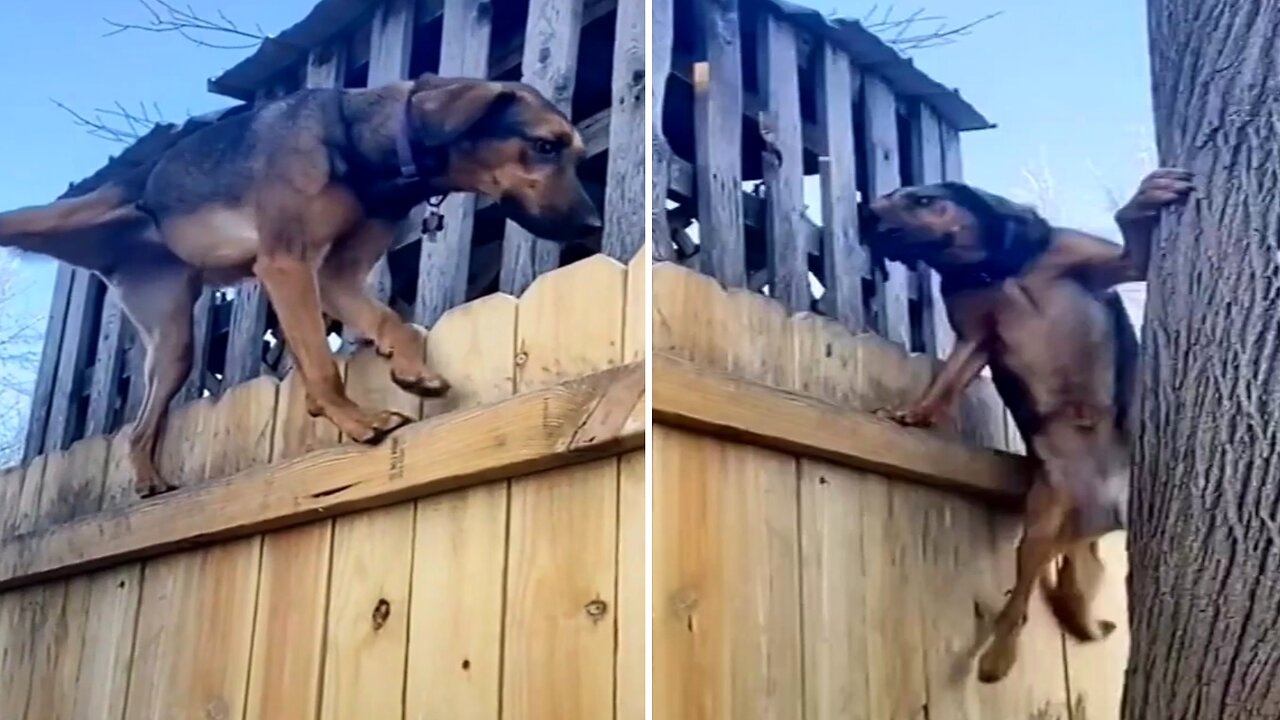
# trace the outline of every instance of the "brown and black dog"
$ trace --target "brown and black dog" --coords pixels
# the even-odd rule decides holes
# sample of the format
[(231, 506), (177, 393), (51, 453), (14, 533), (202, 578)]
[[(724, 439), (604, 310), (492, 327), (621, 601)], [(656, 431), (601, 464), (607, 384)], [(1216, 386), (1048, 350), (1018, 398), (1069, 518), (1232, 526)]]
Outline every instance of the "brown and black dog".
[[(1184, 202), (1193, 188), (1189, 172), (1167, 168), (1147, 175), (1134, 197), (1115, 214), (1126, 244), (1122, 247), (1080, 231), (1053, 227), (1031, 209), (957, 182), (902, 188), (870, 203), (871, 244), (891, 260), (926, 263), (940, 273), (942, 295), (957, 344), (922, 398), (910, 408), (885, 413), (906, 426), (928, 426), (949, 409), (984, 367), (990, 365), (995, 386), (1014, 418), (1031, 454), (1043, 467), (1027, 496), (1023, 537), (1018, 548), (1016, 585), (989, 630), (991, 642), (979, 663), (979, 679), (990, 683), (1004, 678), (1016, 660), (1017, 642), (1037, 579), (1042, 577), (1048, 602), (1065, 630), (1081, 640), (1100, 639), (1113, 631), (1114, 623), (1093, 620), (1090, 607), (1100, 585), (1104, 568), (1098, 555), (1098, 537), (1127, 525), (1129, 451), (1139, 342), (1114, 285), (1146, 278), (1150, 245), (1162, 208)], [(1062, 557), (1056, 585), (1046, 578), (1051, 562)]]
[(158, 475), (153, 458), (158, 432), (169, 403), (191, 369), (192, 309), (202, 284), (228, 284), (253, 274), (261, 281), (273, 305), (304, 382), (310, 413), (328, 417), (346, 436), (372, 444), (410, 419), (394, 411), (364, 408), (348, 399), (325, 339), (325, 312), (370, 340), (389, 361), (392, 380), (409, 391), (428, 396), (446, 393), (449, 384), (424, 364), (419, 333), (363, 289), (367, 275), (392, 242), (396, 225), (414, 206), (453, 191), (478, 193), (497, 200), (510, 218), (537, 236), (564, 241), (591, 235), (602, 227), (600, 216), (576, 174), (584, 143), (572, 123), (537, 91), (521, 83), (427, 76), (368, 89), (310, 89), (209, 123), (188, 123), (172, 144), (133, 172), (82, 196), (0, 214), (0, 245), (48, 255), (99, 274), (114, 288), (147, 347), (147, 386), (143, 407), (130, 439), (137, 491), (144, 497), (176, 487)]

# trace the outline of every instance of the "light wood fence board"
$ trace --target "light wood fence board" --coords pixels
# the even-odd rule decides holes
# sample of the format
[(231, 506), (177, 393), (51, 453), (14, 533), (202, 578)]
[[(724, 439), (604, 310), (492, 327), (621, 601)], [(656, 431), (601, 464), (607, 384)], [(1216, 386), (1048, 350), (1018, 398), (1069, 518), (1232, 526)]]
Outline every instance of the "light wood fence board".
[(41, 455), (34, 458), (27, 464), (23, 477), (22, 487), (17, 508), (16, 521), (16, 528), (19, 533), (29, 532), (38, 526), (41, 497), (41, 493), (44, 486), (44, 473), (46, 465), (51, 457), (55, 457), (58, 453), (52, 453), (48, 455)]
[(1105, 537), (1100, 544), (1100, 553), (1106, 572), (1101, 590), (1093, 606), (1095, 618), (1115, 623), (1118, 629), (1104, 641), (1082, 644), (1070, 639), (1066, 639), (1066, 653), (1068, 684), (1070, 691), (1071, 720), (1120, 717), (1124, 682), (1130, 642), (1126, 588), (1126, 577), (1128, 569), (1125, 536), (1117, 533)]
[(0, 594), (0, 717), (22, 719), (29, 699), (32, 677), (34, 668), (37, 615), (44, 589), (41, 585)]
[(0, 471), (0, 539), (16, 534), (18, 530), (20, 504), (23, 491), (23, 479), (26, 469), (20, 465)]
[[(263, 535), (254, 638), (249, 670), (246, 716), (249, 720), (313, 720), (318, 715), (330, 576), (333, 520), (322, 520)], [(305, 391), (300, 375), (295, 368), (279, 383), (271, 458), (276, 462), (298, 458), (312, 451), (338, 445), (340, 436), (335, 426), (325, 418), (312, 418), (306, 410)], [(339, 359), (339, 372), (345, 374), (346, 362)]]
[(133, 652), (134, 635), (139, 607), (141, 568), (139, 564), (130, 564), (90, 575), (89, 603), (86, 613), (83, 649), (79, 664), (70, 717), (76, 720), (119, 720), (123, 715)]
[[(506, 548), (510, 483), (504, 480), (419, 501), (417, 505), (405, 716), (425, 720), (498, 720), (501, 694), (503, 609), (507, 559)], [(466, 408), (512, 396), (515, 383), (515, 342), (517, 303), (511, 296), (494, 295), (451, 310), (436, 324), (427, 347), (429, 365), (451, 381), (450, 407)]]
[(645, 568), (646, 480), (644, 452), (633, 452), (620, 458), (618, 501), (617, 589), (615, 593), (617, 608), (617, 657), (615, 669), (616, 705), (615, 720), (644, 720), (646, 705), (645, 681), (646, 643), (645, 600), (647, 593)]
[[(532, 720), (551, 720), (564, 717), (610, 717), (614, 711), (614, 662), (617, 625), (616, 564), (618, 501), (618, 459), (611, 459), (513, 481), (511, 497), (503, 689), (504, 713)], [(622, 360), (627, 269), (608, 256), (596, 256), (535, 281), (520, 301), (517, 318), (517, 392), (528, 391), (619, 364)]]

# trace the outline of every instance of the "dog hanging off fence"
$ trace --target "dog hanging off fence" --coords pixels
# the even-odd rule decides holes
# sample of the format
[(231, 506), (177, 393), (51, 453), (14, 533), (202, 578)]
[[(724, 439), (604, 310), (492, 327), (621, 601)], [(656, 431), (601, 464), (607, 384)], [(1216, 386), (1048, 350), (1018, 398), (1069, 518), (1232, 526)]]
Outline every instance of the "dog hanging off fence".
[(364, 290), (364, 280), (393, 240), (395, 225), (416, 205), (451, 192), (476, 192), (498, 201), (506, 215), (535, 235), (562, 242), (598, 232), (603, 222), (576, 173), (585, 146), (570, 120), (532, 87), (521, 83), (427, 76), (368, 89), (308, 89), (252, 109), (228, 113), (212, 123), (190, 122), (141, 166), (80, 196), (0, 214), (0, 245), (47, 255), (98, 274), (114, 288), (146, 347), (146, 393), (129, 443), (137, 490), (143, 497), (175, 488), (176, 482), (159, 476), (153, 457), (165, 409), (191, 370), (193, 310), (202, 284), (223, 285), (256, 275), (271, 300), (305, 386), (309, 412), (329, 418), (347, 437), (372, 444), (410, 420), (395, 411), (363, 408), (347, 397), (325, 339), (325, 312), (370, 339), (389, 361), (391, 378), (403, 388), (425, 396), (445, 394), (449, 383), (424, 365), (418, 332)]
[(979, 679), (990, 683), (1004, 678), (1016, 661), (1017, 643), (1036, 581), (1061, 556), (1056, 583), (1043, 579), (1047, 599), (1062, 628), (1080, 640), (1100, 639), (1110, 633), (1115, 624), (1093, 619), (1090, 608), (1102, 581), (1103, 567), (1098, 554), (1098, 537), (1126, 525), (1133, 406), (1138, 350), (1137, 336), (1113, 285), (1146, 279), (1150, 245), (1162, 209), (1185, 201), (1192, 189), (1190, 173), (1166, 168), (1151, 173), (1115, 217), (1125, 240), (1124, 248), (1083, 232), (1052, 227), (1031, 209), (958, 182), (899, 189), (874, 201), (865, 215), (875, 249), (891, 260), (926, 263), (940, 273), (943, 302), (957, 337), (956, 346), (922, 398), (908, 409), (881, 412), (903, 425), (928, 426), (951, 407), (984, 367), (989, 366), (997, 389), (1041, 469), (1026, 499), (1023, 537), (1018, 548), (1016, 583), (1005, 605), (988, 629), (990, 643), (979, 664)]

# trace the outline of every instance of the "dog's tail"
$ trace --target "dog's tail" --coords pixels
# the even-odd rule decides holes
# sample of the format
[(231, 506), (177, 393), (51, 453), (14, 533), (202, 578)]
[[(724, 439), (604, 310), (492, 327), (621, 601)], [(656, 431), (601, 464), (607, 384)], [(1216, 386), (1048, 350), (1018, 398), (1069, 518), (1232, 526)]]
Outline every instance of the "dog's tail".
[(47, 205), (28, 207), (0, 213), (0, 246), (48, 256), (86, 269), (106, 272), (125, 255), (137, 249), (140, 241), (155, 242), (157, 237), (153, 219), (140, 205), (149, 176), (166, 153), (178, 142), (222, 119), (245, 112), (251, 106), (241, 105), (190, 119), (180, 126), (159, 124), (95, 174), (74, 186), (61, 198)]

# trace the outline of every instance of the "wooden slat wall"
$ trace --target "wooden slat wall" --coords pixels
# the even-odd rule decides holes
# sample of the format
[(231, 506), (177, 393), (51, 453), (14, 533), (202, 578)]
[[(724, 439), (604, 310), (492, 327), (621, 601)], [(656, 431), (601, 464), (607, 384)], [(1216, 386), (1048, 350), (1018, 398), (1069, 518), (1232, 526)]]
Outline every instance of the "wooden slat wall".
[[(530, 0), (522, 63), (522, 80), (539, 90), (554, 104), (567, 114), (571, 109), (576, 79), (577, 60), (583, 13), (583, 0)], [(537, 238), (512, 222), (507, 222), (503, 245), (499, 285), (502, 292), (518, 296), (540, 275), (556, 267), (559, 261), (559, 246), (552, 242)]]
[(650, 241), (655, 259), (675, 260), (675, 249), (671, 241), (671, 230), (667, 221), (666, 202), (668, 197), (671, 174), (670, 148), (663, 127), (663, 111), (665, 107), (666, 87), (671, 71), (671, 60), (674, 29), (674, 0), (651, 0), (649, 23), (650, 40), (649, 59), (652, 75), (649, 79), (649, 94), (652, 120), (650, 149), (651, 161), (650, 187), (652, 222)]
[[(160, 718), (291, 719), (384, 717), (552, 720), (643, 717), (643, 452), (349, 515), (0, 594), (0, 716), (8, 720)], [(539, 279), (520, 301), (499, 294), (453, 309), (442, 318), (428, 338), (427, 357), (456, 384), (451, 400), (426, 403), (429, 414), (463, 409), (641, 357), (648, 249), (642, 248), (628, 267), (602, 255)], [(175, 411), (162, 438), (160, 470), (188, 485), (340, 441), (327, 422), (307, 417), (300, 385), (292, 373), (281, 382), (266, 376)], [(10, 534), (137, 499), (120, 491), (130, 483), (124, 437), (89, 439), (0, 476), (0, 531)], [(421, 401), (391, 388), (384, 364), (347, 369), (351, 395), (420, 412)], [(563, 311), (587, 287), (597, 302)]]
[(742, 136), (743, 88), (740, 28), (737, 0), (699, 3), (699, 41), (705, 48), (705, 60), (694, 65), (693, 73), (695, 138), (697, 160), (695, 168), (702, 269), (728, 287), (746, 286), (745, 245), (743, 233), (742, 161), (740, 151)]
[(644, 242), (642, 223), (637, 221), (644, 216), (647, 191), (645, 161), (648, 149), (644, 141), (645, 129), (646, 78), (645, 74), (646, 14), (645, 2), (619, 1), (616, 19), (611, 90), (613, 99), (610, 113), (608, 174), (603, 211), (605, 224), (602, 237), (602, 251), (609, 256), (624, 262), (633, 257)]
[(766, 237), (770, 251), (770, 275), (771, 295), (793, 312), (810, 310), (811, 292), (809, 277), (807, 236), (802, 221), (805, 205), (803, 194), (803, 145), (801, 135), (800, 86), (796, 31), (788, 24), (767, 12), (761, 15), (757, 53), (759, 60), (761, 92), (766, 98), (768, 111), (761, 118), (761, 132), (764, 143), (763, 164), (767, 195), (768, 218)]
[(828, 43), (824, 43), (821, 52), (820, 83), (818, 98), (822, 131), (827, 143), (824, 157), (820, 160), (823, 203), (823, 245), (825, 290), (831, 297), (829, 314), (845, 327), (855, 332), (867, 329), (863, 296), (862, 279), (868, 270), (865, 249), (859, 242), (858, 227), (856, 172), (858, 158), (853, 129), (853, 101), (861, 86), (861, 73), (854, 69), (848, 57)]
[[(473, 228), (477, 201), (473, 195), (454, 194), (446, 199), (441, 208), (444, 218), (444, 228), (434, 242), (422, 242), (419, 262), (418, 283), (413, 316), (415, 322), (425, 327), (432, 327), (448, 309), (465, 302), (470, 261)], [(492, 6), (483, 0), (445, 0), (439, 73), (443, 76), (463, 76), (488, 77), (492, 26)]]
[[(1012, 578), (1018, 518), (956, 496), (895, 479), (660, 426), (653, 429), (654, 717), (722, 719), (769, 717), (815, 720), (937, 718), (971, 720), (1077, 720), (1118, 717), (1117, 681), (1123, 674), (1123, 645), (1109, 641), (1089, 648), (1071, 668), (1072, 693), (1086, 698), (1087, 716), (1077, 701), (1069, 711), (1061, 636), (1041, 602), (1035, 602), (1013, 674), (996, 686), (977, 683), (966, 654), (975, 632), (974, 604), (998, 607)], [(934, 362), (873, 336), (853, 334), (834, 321), (807, 313), (789, 316), (778, 304), (741, 290), (724, 290), (713, 280), (664, 262), (654, 268), (654, 350), (675, 354), (706, 367), (862, 409), (897, 404), (913, 397), (927, 384)], [(1123, 565), (1108, 566), (1108, 591), (1123, 601)]]

